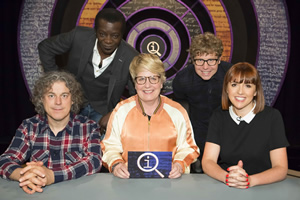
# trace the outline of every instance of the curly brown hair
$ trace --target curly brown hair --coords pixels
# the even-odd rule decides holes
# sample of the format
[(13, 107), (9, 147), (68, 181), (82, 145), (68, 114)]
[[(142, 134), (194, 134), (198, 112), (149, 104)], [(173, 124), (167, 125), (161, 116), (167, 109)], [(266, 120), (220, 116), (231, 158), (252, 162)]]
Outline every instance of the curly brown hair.
[(46, 93), (51, 89), (53, 84), (56, 82), (60, 81), (65, 83), (66, 87), (70, 90), (71, 98), (73, 103), (71, 107), (71, 112), (76, 113), (80, 111), (83, 101), (83, 94), (82, 89), (80, 83), (78, 83), (73, 75), (67, 72), (63, 71), (53, 71), (43, 74), (36, 82), (33, 90), (33, 94), (31, 100), (35, 107), (36, 112), (41, 115), (46, 115), (43, 103), (43, 99)]
[(222, 41), (218, 38), (212, 33), (208, 32), (203, 33), (205, 34), (201, 34), (195, 35), (192, 39), (191, 44), (189, 50), (188, 50), (192, 59), (196, 56), (199, 55), (214, 54), (218, 57), (222, 57), (221, 56), (223, 52), (223, 46)]

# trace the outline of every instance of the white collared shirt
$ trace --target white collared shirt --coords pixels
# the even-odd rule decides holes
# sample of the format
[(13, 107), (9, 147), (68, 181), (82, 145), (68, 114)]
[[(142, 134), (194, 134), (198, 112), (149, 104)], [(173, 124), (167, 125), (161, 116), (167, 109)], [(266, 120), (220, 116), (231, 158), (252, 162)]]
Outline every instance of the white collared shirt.
[(102, 66), (103, 67), (99, 68), (99, 64), (101, 63), (101, 57), (98, 50), (97, 45), (98, 39), (96, 39), (96, 40), (93, 51), (93, 55), (92, 62), (94, 70), (94, 74), (95, 78), (96, 78), (102, 74), (109, 65), (110, 65), (114, 58), (117, 50), (117, 47), (116, 49), (110, 56), (102, 60)]
[(241, 121), (244, 121), (249, 124), (255, 116), (256, 114), (253, 113), (253, 109), (254, 110), (256, 106), (256, 101), (253, 107), (249, 113), (243, 117), (241, 117), (235, 114), (234, 110), (233, 112), (233, 108), (232, 104), (229, 108), (229, 113), (232, 119), (239, 125)]

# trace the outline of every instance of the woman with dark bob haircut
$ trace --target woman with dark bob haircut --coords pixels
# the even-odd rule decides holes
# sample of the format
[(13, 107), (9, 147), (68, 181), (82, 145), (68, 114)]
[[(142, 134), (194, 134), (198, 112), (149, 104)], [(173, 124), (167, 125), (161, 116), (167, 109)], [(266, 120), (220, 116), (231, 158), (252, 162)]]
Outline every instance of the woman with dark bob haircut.
[(60, 81), (64, 82), (66, 86), (69, 90), (71, 94), (72, 101), (73, 103), (71, 107), (71, 112), (77, 114), (80, 110), (81, 106), (83, 102), (83, 95), (81, 87), (82, 86), (78, 83), (73, 75), (67, 72), (61, 71), (50, 71), (52, 72), (48, 72), (43, 75), (44, 77), (37, 80), (33, 91), (32, 99), (32, 103), (34, 104), (36, 112), (41, 115), (46, 115), (43, 103), (43, 98), (44, 96), (51, 88), (54, 82)]
[(285, 131), (283, 121), (280, 112), (275, 109), (265, 105), (263, 91), (260, 78), (258, 72), (254, 66), (243, 61), (232, 66), (226, 74), (224, 79), (222, 95), (222, 109), (217, 109), (212, 115), (209, 126), (207, 140), (205, 146), (202, 163), (204, 172), (210, 176), (224, 183), (228, 186), (243, 189), (257, 185), (268, 184), (285, 179), (288, 167), (287, 161), (286, 146), (289, 145), (285, 135)]

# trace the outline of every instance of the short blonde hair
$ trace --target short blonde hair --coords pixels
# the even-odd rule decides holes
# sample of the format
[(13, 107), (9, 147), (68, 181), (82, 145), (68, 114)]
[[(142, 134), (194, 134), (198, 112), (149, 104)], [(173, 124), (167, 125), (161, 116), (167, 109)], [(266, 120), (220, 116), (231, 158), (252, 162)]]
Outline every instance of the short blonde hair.
[(163, 63), (158, 56), (152, 54), (142, 53), (133, 58), (129, 67), (130, 74), (134, 82), (138, 73), (146, 70), (149, 71), (154, 74), (158, 74), (161, 78), (162, 83), (164, 83), (166, 79), (165, 75), (165, 71)]
[(189, 50), (188, 50), (192, 59), (198, 55), (202, 56), (203, 55), (209, 54), (213, 54), (217, 56), (218, 58), (222, 56), (223, 50), (223, 46), (222, 41), (218, 38), (212, 33), (208, 32), (203, 33), (205, 34), (199, 34), (193, 37), (191, 41), (191, 44)]
[(255, 85), (257, 94), (253, 98), (256, 102), (256, 106), (253, 112), (256, 114), (264, 109), (265, 103), (264, 95), (260, 77), (258, 72), (254, 66), (249, 63), (245, 62), (241, 62), (232, 66), (227, 72), (224, 79), (222, 93), (222, 109), (224, 110), (228, 110), (230, 105), (232, 105), (232, 104), (229, 99), (227, 91), (228, 83), (232, 82), (241, 83), (250, 83)]

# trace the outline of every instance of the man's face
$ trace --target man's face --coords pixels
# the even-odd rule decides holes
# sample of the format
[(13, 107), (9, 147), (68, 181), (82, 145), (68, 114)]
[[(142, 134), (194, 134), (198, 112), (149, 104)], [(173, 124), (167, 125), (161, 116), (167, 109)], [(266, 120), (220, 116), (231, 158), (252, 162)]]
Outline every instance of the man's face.
[(69, 120), (69, 116), (72, 104), (73, 104), (70, 91), (69, 90), (66, 86), (64, 82), (60, 81), (54, 83), (53, 84), (50, 90), (44, 95), (43, 100), (43, 104), (49, 123), (49, 124), (58, 123), (67, 123)]
[(196, 73), (204, 80), (208, 80), (217, 72), (218, 68), (218, 66), (220, 63), (221, 58), (218, 58), (216, 55), (212, 54), (205, 54), (201, 55), (198, 55), (193, 58), (193, 62), (195, 69)]
[(96, 35), (98, 39), (98, 42), (97, 47), (102, 59), (103, 59), (110, 56), (119, 45), (122, 39), (122, 23), (120, 22), (111, 23), (101, 18), (98, 22), (98, 28), (96, 31)]

